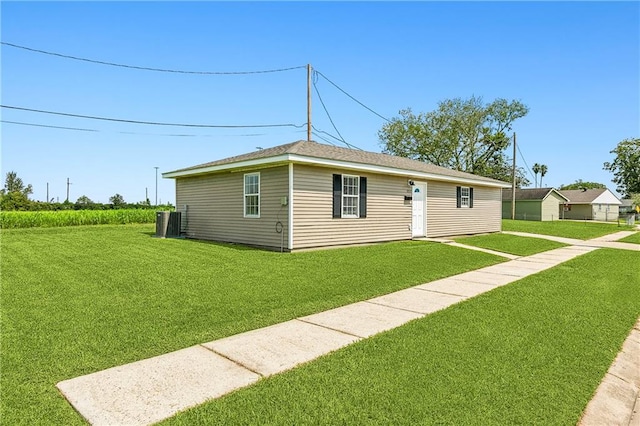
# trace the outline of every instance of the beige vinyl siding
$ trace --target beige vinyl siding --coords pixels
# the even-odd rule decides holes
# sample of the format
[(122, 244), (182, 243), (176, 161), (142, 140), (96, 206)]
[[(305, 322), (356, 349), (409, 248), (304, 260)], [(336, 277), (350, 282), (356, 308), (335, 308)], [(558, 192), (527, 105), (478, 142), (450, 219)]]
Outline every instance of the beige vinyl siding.
[[(619, 216), (619, 205), (598, 204), (593, 205), (593, 219), (600, 221), (616, 221)], [(610, 209), (607, 212), (607, 206)], [(601, 206), (601, 209), (598, 207)]]
[[(287, 249), (288, 233), (288, 207), (280, 205), (282, 197), (288, 196), (288, 166), (281, 166), (272, 168), (234, 172), (229, 172), (176, 179), (176, 201), (178, 210), (184, 211), (184, 205), (187, 205), (187, 218), (182, 221), (186, 227), (186, 235), (191, 238), (229, 242), (268, 247), (280, 249), (283, 235), (276, 232), (276, 222), (280, 221), (283, 226), (284, 248)], [(260, 218), (244, 218), (244, 173), (260, 172)]]
[(560, 206), (563, 206), (563, 200), (552, 191), (542, 203), (542, 221), (554, 221), (559, 219)]
[(593, 212), (591, 204), (574, 204), (570, 206), (571, 211), (564, 211), (564, 219), (584, 220), (588, 220), (592, 219)]
[(428, 237), (433, 237), (480, 233), (497, 232), (501, 230), (501, 189), (478, 186), (472, 186), (474, 190), (473, 199), (473, 208), (456, 208), (456, 186), (461, 186), (456, 184), (432, 181), (427, 182), (427, 227), (426, 231)]
[[(293, 168), (294, 174), (293, 196), (294, 220), (293, 245), (294, 249), (324, 246), (411, 239), (411, 206), (409, 202), (405, 202), (404, 197), (409, 189), (406, 178), (302, 165), (295, 164)], [(349, 174), (367, 177), (367, 218), (332, 218), (333, 192), (333, 174)]]

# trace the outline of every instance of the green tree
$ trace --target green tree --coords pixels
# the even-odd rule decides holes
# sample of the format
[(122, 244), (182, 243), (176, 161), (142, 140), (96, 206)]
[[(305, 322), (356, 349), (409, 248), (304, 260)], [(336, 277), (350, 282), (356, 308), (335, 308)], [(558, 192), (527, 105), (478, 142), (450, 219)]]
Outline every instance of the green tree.
[(640, 193), (640, 138), (633, 138), (621, 141), (610, 153), (616, 155), (615, 159), (611, 162), (604, 162), (604, 170), (611, 171), (614, 175), (613, 182), (617, 184), (617, 191), (629, 199), (633, 193)]
[(32, 185), (30, 184), (25, 187), (25, 186), (21, 178), (18, 177), (16, 172), (11, 171), (6, 174), (4, 189), (3, 187), (2, 192), (3, 194), (12, 193), (21, 193), (26, 197), (33, 193)]
[(543, 177), (547, 174), (548, 170), (548, 166), (544, 164), (540, 165), (540, 173), (541, 177), (540, 178), (540, 182), (539, 186), (542, 187), (542, 183)]
[(382, 127), (378, 134), (384, 152), (458, 170), (507, 181), (511, 181), (511, 172), (507, 162), (505, 151), (511, 142), (510, 134), (514, 120), (525, 116), (530, 108), (518, 101), (508, 101), (504, 99), (497, 99), (486, 105), (481, 98), (475, 96), (468, 99), (457, 98), (439, 102), (436, 110), (416, 115), (409, 109), (401, 110), (398, 116)]
[(124, 199), (122, 195), (121, 195), (117, 193), (115, 195), (110, 197), (109, 199), (110, 205), (111, 203), (114, 208), (119, 208), (125, 205), (126, 204)]
[(535, 163), (532, 168), (532, 172), (534, 173), (535, 179), (534, 187), (538, 187), (537, 175), (541, 172), (541, 166), (539, 163)]
[(29, 199), (28, 196), (34, 192), (30, 184), (25, 186), (21, 178), (18, 177), (16, 172), (11, 171), (6, 174), (4, 187), (0, 191), (0, 210), (29, 210), (32, 203)]
[(586, 182), (579, 179), (573, 183), (565, 185), (562, 185), (558, 188), (561, 190), (570, 190), (585, 189), (589, 189), (606, 188), (605, 184), (594, 182)]

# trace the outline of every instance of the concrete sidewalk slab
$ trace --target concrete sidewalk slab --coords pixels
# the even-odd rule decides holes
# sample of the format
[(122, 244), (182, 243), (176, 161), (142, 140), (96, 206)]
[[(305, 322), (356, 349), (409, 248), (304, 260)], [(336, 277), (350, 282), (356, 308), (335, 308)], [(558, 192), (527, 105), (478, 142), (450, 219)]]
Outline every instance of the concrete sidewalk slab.
[(60, 382), (57, 386), (64, 396), (91, 425), (146, 425), (160, 421), (190, 407), (195, 406), (257, 381), (260, 376), (200, 346), (195, 346), (186, 349)]
[(334, 309), (305, 317), (299, 318), (300, 321), (307, 322), (364, 338), (396, 327), (423, 316), (422, 314), (407, 311), (377, 304), (366, 302), (359, 302), (353, 304)]
[(497, 251), (479, 247), (463, 244), (456, 242), (449, 242), (448, 244), (452, 246), (468, 249), (476, 251), (479, 251), (507, 258), (512, 260), (520, 257), (520, 256), (502, 252)]
[(491, 273), (492, 272), (485, 272), (484, 269), (473, 271), (461, 274), (455, 276), (456, 279), (464, 281), (482, 284), (490, 285), (495, 287), (505, 285), (517, 280), (519, 278), (514, 276)]
[(571, 245), (578, 244), (585, 241), (577, 239), (570, 238), (553, 236), (549, 235), (537, 234), (521, 232), (511, 231), (502, 231), (502, 233), (507, 234), (525, 237), (545, 239), (562, 243)]
[(420, 285), (414, 288), (458, 296), (470, 298), (489, 291), (495, 288), (495, 286), (456, 279), (445, 278), (447, 279), (444, 279)]
[(361, 339), (357, 337), (298, 320), (293, 320), (236, 335), (211, 342), (203, 344), (203, 346), (253, 371), (265, 376), (271, 375), (288, 370), (302, 363), (310, 361), (320, 356), (348, 345)]
[(621, 242), (616, 241), (610, 242), (596, 242), (592, 243), (592, 247), (606, 248), (619, 249), (633, 251), (640, 251), (640, 244)]
[(450, 295), (413, 288), (399, 291), (369, 300), (368, 302), (424, 314), (432, 313), (464, 300), (466, 297)]
[(640, 420), (636, 412), (640, 395), (640, 320), (638, 320), (625, 340), (621, 349), (596, 391), (594, 396), (588, 404), (578, 425), (629, 425)]
[(595, 242), (611, 242), (616, 241), (634, 234), (638, 232), (636, 231), (621, 231), (614, 233), (599, 237), (590, 240), (588, 241)]

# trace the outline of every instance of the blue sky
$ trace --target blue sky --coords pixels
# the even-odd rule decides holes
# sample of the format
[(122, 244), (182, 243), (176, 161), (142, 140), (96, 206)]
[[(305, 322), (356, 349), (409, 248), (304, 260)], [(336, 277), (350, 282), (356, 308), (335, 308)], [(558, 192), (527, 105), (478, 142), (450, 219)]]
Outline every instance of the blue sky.
[[(549, 165), (544, 185), (557, 186), (579, 180), (603, 182), (615, 191), (611, 173), (602, 170), (602, 163), (613, 158), (609, 152), (623, 138), (640, 137), (640, 3), (636, 2), (350, 2), (233, 2), (67, 2), (1, 2), (1, 41), (60, 54), (144, 67), (199, 71), (251, 71), (303, 66), (308, 64), (379, 114), (390, 119), (405, 107), (421, 113), (435, 109), (439, 100), (480, 95), (487, 103), (497, 98), (518, 99), (530, 107), (530, 114), (514, 123), (520, 150), (530, 167), (536, 162)], [(301, 68), (277, 73), (242, 75), (209, 75), (165, 73), (113, 67), (41, 54), (1, 45), (1, 99), (3, 105), (94, 116), (144, 121), (222, 125), (289, 124), (306, 124), (306, 70)], [(160, 173), (306, 138), (305, 127), (223, 129), (152, 126), (90, 120), (2, 108), (2, 174), (12, 170), (35, 189), (32, 198), (44, 201), (48, 181), (50, 198), (66, 199), (66, 178), (71, 178), (70, 201), (84, 195), (101, 203), (117, 192), (130, 203), (155, 198), (155, 166)], [(381, 151), (377, 133), (384, 121), (347, 97), (321, 77), (316, 85), (337, 128), (346, 141), (365, 150)], [(314, 91), (313, 126), (337, 136)], [(174, 180), (158, 178), (158, 200), (175, 202)], [(11, 124), (6, 121), (95, 130), (91, 132)]]

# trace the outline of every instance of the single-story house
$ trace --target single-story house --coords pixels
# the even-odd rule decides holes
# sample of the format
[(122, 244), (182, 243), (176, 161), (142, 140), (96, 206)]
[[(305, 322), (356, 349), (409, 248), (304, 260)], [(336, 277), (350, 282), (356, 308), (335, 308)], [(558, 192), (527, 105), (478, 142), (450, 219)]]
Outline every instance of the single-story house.
[[(561, 206), (570, 200), (553, 188), (525, 188), (523, 189), (516, 189), (515, 196), (515, 219), (520, 220), (543, 221), (551, 221), (560, 219), (558, 212)], [(502, 218), (507, 219), (512, 219), (512, 188), (502, 190)]]
[(299, 141), (165, 173), (163, 177), (176, 179), (176, 210), (182, 212), (184, 236), (191, 238), (238, 243), (286, 251), (316, 247), (401, 240), (416, 238), (495, 232), (501, 230), (501, 191), (509, 183), (390, 155), (332, 146), (309, 141)]
[(562, 190), (559, 191), (562, 195), (568, 198), (569, 202), (563, 206), (560, 210), (561, 217), (565, 219), (591, 220), (606, 221), (617, 221), (619, 214), (619, 207), (622, 203), (611, 191), (605, 188), (600, 188), (596, 189)]

